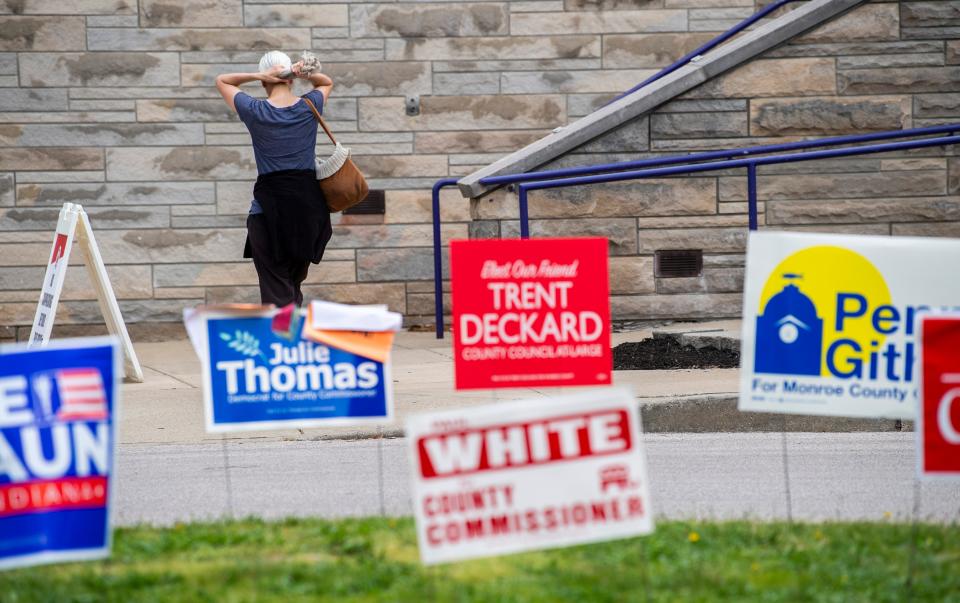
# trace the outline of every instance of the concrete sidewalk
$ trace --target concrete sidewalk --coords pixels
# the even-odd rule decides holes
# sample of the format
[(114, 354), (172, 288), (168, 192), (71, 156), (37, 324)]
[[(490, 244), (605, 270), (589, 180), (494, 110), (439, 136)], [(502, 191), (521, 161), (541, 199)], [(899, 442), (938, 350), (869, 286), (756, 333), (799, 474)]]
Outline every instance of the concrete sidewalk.
[[(644, 428), (646, 432), (689, 432), (790, 431), (890, 431), (894, 429), (894, 421), (861, 421), (740, 413), (736, 409), (738, 369), (713, 369), (709, 370), (641, 371), (615, 371), (614, 384), (631, 386), (642, 405)], [(400, 435), (405, 418), (412, 413), (555, 395), (564, 389), (538, 388), (456, 392), (453, 386), (452, 339), (437, 340), (432, 332), (403, 332), (398, 334), (393, 353), (395, 420), (381, 426), (259, 432), (226, 435), (227, 439), (313, 440), (331, 438), (356, 438)], [(135, 345), (146, 375), (143, 384), (124, 384), (120, 415), (120, 443), (195, 443), (221, 440), (221, 436), (208, 434), (204, 430), (200, 363), (187, 340)], [(719, 332), (734, 333), (732, 324), (696, 325), (687, 330), (679, 326), (670, 327), (669, 331), (682, 334), (695, 330), (706, 336)], [(613, 334), (613, 345), (651, 337), (650, 330)]]

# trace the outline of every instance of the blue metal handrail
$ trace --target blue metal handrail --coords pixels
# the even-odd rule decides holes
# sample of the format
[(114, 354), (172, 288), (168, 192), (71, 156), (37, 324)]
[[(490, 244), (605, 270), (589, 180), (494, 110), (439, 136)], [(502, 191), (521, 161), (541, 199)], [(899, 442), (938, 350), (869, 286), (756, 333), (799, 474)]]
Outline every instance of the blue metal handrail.
[(440, 192), (444, 187), (456, 185), (458, 180), (454, 178), (446, 178), (438, 181), (433, 185), (432, 192), (433, 233), (435, 290), (435, 315), (441, 317), (436, 326), (438, 339), (442, 339), (444, 326), (442, 321), (443, 311), (442, 270), (441, 231), (440, 208)]
[(800, 0), (777, 0), (720, 35), (693, 51), (685, 55), (669, 66), (630, 89), (607, 102), (604, 106), (611, 104), (622, 98), (631, 94), (679, 69), (740, 33), (783, 6)]
[(704, 152), (675, 156), (642, 159), (628, 161), (522, 173), (488, 177), (480, 179), (479, 183), (485, 186), (496, 186), (531, 181), (628, 170), (659, 166), (701, 162), (764, 154), (784, 152), (820, 147), (839, 146), (885, 140), (950, 133), (958, 130), (958, 124), (832, 137), (792, 142)]
[[(824, 150), (764, 157), (719, 161), (690, 165), (682, 165), (650, 169), (583, 176), (553, 180), (537, 181), (518, 184), (518, 197), (521, 233), (521, 238), (529, 238), (528, 208), (527, 196), (529, 191), (632, 180), (742, 168), (748, 168), (748, 195), (749, 229), (756, 230), (758, 226), (756, 172), (758, 166), (836, 158), (922, 148), (960, 144), (960, 136), (953, 136), (919, 140), (887, 143), (852, 148)], [(954, 131), (960, 131), (960, 124), (954, 124)]]
[[(583, 177), (589, 174), (608, 177), (603, 182), (728, 169), (730, 161), (737, 162), (735, 167), (746, 167), (748, 172), (748, 196), (749, 228), (757, 229), (757, 165), (848, 156), (956, 143), (944, 143), (944, 138), (896, 143), (901, 146), (881, 145), (857, 147), (832, 151), (819, 151), (774, 156), (763, 158), (707, 162), (713, 159), (750, 156), (801, 149), (941, 134), (951, 134), (960, 131), (960, 123), (940, 126), (838, 137), (669, 157), (491, 177), (480, 181), (484, 184), (529, 183), (520, 185), (520, 199), (521, 237), (529, 238), (529, 221), (526, 197), (528, 191), (550, 188), (558, 182), (558, 187), (592, 183), (583, 181)], [(439, 195), (442, 188), (457, 184), (457, 179), (449, 178), (438, 181), (433, 188), (433, 237), (436, 327), (437, 338), (442, 340), (444, 327), (443, 314), (441, 222), (440, 217)], [(682, 164), (689, 164), (676, 167), (636, 171), (636, 168)], [(838, 153), (829, 156), (823, 153)]]

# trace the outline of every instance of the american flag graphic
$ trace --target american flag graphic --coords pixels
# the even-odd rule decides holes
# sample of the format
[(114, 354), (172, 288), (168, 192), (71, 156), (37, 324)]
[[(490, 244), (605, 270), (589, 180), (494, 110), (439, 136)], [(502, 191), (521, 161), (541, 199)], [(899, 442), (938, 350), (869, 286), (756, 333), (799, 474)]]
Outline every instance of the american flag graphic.
[(107, 418), (107, 406), (106, 395), (100, 371), (94, 368), (83, 368), (56, 371), (56, 376), (61, 404), (56, 418), (63, 421), (70, 420), (99, 420)]

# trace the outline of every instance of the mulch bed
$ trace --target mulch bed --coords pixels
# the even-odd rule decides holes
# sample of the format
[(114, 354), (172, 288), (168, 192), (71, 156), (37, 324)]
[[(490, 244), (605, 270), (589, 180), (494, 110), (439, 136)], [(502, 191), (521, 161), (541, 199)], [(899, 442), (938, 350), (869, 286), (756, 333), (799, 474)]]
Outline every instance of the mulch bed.
[(673, 338), (659, 337), (636, 342), (622, 343), (613, 349), (613, 362), (615, 370), (659, 370), (682, 369), (730, 368), (739, 367), (739, 352), (718, 349), (712, 346), (698, 349), (690, 345), (682, 346)]

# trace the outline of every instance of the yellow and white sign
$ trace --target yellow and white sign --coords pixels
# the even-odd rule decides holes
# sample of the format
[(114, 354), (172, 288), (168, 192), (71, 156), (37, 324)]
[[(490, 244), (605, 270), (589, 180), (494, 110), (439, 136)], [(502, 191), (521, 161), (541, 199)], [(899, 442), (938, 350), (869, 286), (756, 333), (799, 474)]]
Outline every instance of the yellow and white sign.
[(765, 232), (751, 233), (748, 245), (742, 332), (740, 410), (833, 416), (914, 418), (918, 399), (917, 330), (919, 315), (960, 309), (960, 281), (944, 271), (960, 265), (960, 240)]

